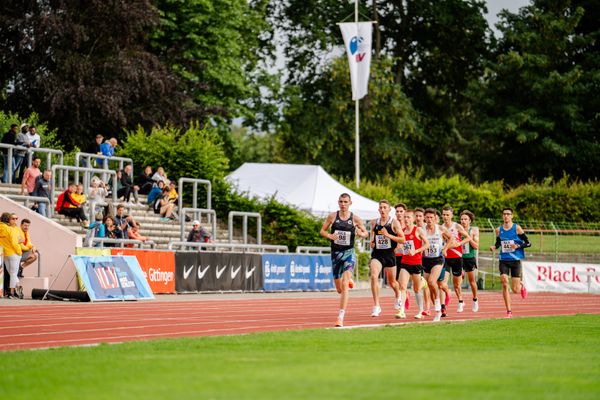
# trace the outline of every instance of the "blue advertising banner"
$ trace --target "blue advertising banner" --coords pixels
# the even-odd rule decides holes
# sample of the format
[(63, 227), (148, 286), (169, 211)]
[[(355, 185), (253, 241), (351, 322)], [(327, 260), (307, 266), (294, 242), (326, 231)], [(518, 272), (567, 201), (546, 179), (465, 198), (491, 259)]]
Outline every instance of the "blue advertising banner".
[(263, 290), (270, 291), (300, 290), (304, 291), (329, 290), (334, 287), (333, 282), (331, 260), (329, 255), (276, 254), (275, 254), (263, 254), (262, 259), (264, 284)]
[(89, 295), (91, 301), (131, 300), (146, 299), (154, 299), (153, 294), (135, 256), (72, 256), (80, 281)]

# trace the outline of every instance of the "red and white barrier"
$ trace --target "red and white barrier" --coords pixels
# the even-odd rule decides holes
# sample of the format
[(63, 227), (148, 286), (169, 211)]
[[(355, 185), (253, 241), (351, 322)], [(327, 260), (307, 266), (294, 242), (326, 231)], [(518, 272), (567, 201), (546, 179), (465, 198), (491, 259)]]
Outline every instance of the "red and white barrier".
[(528, 291), (533, 292), (585, 293), (593, 293), (600, 294), (600, 265), (596, 264), (584, 264), (526, 261), (522, 262), (523, 270), (523, 279)]

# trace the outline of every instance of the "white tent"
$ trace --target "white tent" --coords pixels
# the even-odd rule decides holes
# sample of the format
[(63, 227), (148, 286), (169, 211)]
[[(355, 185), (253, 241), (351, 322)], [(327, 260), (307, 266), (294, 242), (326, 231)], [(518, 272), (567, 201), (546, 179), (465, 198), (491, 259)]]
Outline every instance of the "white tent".
[(378, 217), (378, 203), (360, 195), (350, 190), (331, 177), (321, 166), (309, 165), (281, 164), (253, 163), (246, 163), (225, 178), (241, 193), (245, 193), (251, 197), (266, 198), (273, 196), (282, 203), (292, 205), (319, 217), (325, 217), (328, 213), (339, 210), (337, 202), (340, 194), (345, 192), (350, 194), (352, 202), (350, 210), (365, 220)]

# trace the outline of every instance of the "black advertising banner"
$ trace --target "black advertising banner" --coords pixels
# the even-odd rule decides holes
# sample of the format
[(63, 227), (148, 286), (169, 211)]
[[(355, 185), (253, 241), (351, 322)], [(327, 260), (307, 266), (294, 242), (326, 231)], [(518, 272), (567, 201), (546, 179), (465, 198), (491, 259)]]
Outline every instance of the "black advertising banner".
[(214, 253), (202, 252), (198, 254), (197, 287), (199, 291), (253, 291), (262, 290), (262, 271), (261, 256), (257, 254), (225, 253)]
[(243, 283), (242, 290), (251, 291), (256, 291), (263, 290), (262, 256), (263, 255), (257, 254), (243, 254), (244, 266), (244, 279)]
[(198, 291), (197, 283), (198, 267), (198, 253), (194, 252), (175, 252), (175, 273), (176, 277), (175, 282), (175, 288), (176, 292), (194, 292)]

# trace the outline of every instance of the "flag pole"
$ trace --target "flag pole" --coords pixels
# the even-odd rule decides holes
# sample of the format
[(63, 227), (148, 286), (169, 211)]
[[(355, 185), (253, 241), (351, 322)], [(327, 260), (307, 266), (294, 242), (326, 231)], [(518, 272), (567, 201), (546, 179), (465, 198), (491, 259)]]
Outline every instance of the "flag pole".
[[(355, 101), (355, 173), (356, 187), (359, 188), (360, 184), (360, 140), (359, 135), (360, 131), (359, 118), (359, 100), (358, 97)], [(359, 0), (355, 0), (355, 15), (356, 31), (358, 35), (358, 31), (359, 32), (358, 28), (359, 8)]]

